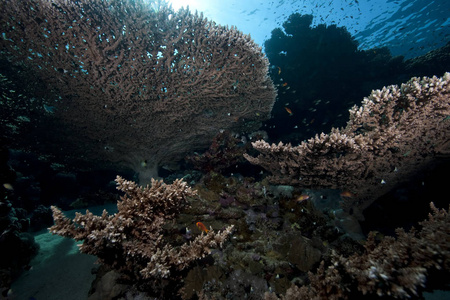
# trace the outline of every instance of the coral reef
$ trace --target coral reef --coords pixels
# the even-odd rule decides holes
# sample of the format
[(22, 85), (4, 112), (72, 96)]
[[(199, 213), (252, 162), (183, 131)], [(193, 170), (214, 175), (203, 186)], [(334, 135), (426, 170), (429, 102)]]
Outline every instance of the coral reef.
[(19, 208), (14, 208), (12, 204), (8, 201), (8, 197), (6, 197), (0, 201), (0, 290), (9, 289), (11, 283), (28, 265), (33, 257), (38, 253), (39, 247), (35, 241), (34, 236), (28, 233), (27, 231), (30, 225), (30, 221), (26, 216), (26, 210)]
[(430, 51), (424, 55), (410, 59), (405, 62), (406, 66), (406, 70), (410, 73), (416, 73), (420, 72), (427, 76), (431, 76), (434, 74), (441, 74), (449, 70), (450, 62), (450, 40), (446, 45), (437, 49)]
[[(332, 126), (340, 127), (345, 125), (348, 115), (348, 109), (357, 103), (372, 90), (390, 84), (399, 84), (404, 81), (404, 70), (403, 57), (392, 57), (388, 48), (382, 48), (363, 50), (358, 49), (358, 43), (345, 27), (323, 24), (313, 25), (313, 15), (302, 15), (298, 13), (294, 13), (282, 24), (282, 28), (277, 28), (272, 31), (271, 38), (265, 41), (265, 50), (271, 66), (270, 75), (278, 89), (278, 99), (274, 106), (272, 119), (267, 121), (266, 130), (273, 141), (280, 141), (298, 143), (318, 133), (329, 131)], [(293, 114), (286, 114), (285, 107), (291, 110)], [(408, 77), (427, 75), (418, 73)]]
[(17, 176), (13, 169), (8, 164), (9, 154), (4, 144), (0, 144), (0, 181), (2, 184), (0, 187), (0, 280), (0, 289), (1, 297), (5, 295), (10, 288), (11, 284), (21, 273), (25, 269), (29, 268), (29, 264), (31, 260), (38, 252), (39, 246), (35, 241), (34, 236), (29, 233), (30, 228), (35, 224), (25, 209), (19, 205), (18, 197), (15, 188), (15, 184)]
[(201, 199), (192, 204), (192, 208), (185, 213), (199, 215), (202, 221), (219, 229), (225, 224), (235, 224), (233, 237), (223, 250), (214, 250), (209, 261), (201, 261), (198, 266), (190, 270), (185, 280), (182, 295), (183, 299), (196, 299), (195, 294), (204, 299), (216, 299), (239, 298), (245, 293), (245, 297), (259, 300), (266, 289), (282, 294), (289, 288), (293, 279), (297, 277), (306, 277), (308, 271), (315, 270), (327, 248), (324, 244), (334, 241), (341, 236), (333, 227), (327, 225), (324, 216), (307, 201), (298, 204), (295, 199), (300, 192), (294, 188), (270, 186), (266, 180), (255, 182), (253, 178), (232, 177), (228, 178), (212, 172), (205, 176), (195, 187)]
[[(166, 277), (158, 273), (144, 280), (139, 270), (149, 271), (146, 264), (140, 264), (131, 274), (118, 266), (112, 274), (110, 268), (105, 268), (104, 276), (98, 275), (99, 280), (94, 294), (115, 292), (115, 297), (125, 297), (125, 292), (163, 299), (221, 299), (245, 297), (251, 299), (260, 299), (265, 292), (272, 292), (271, 298), (300, 294), (299, 289), (304, 289), (302, 296), (309, 293), (314, 294), (313, 285), (309, 285), (308, 272), (313, 272), (320, 279), (331, 285), (328, 294), (332, 300), (334, 291), (338, 292), (332, 277), (325, 277), (326, 270), (338, 259), (342, 259), (342, 265), (349, 257), (360, 257), (354, 260), (356, 265), (368, 266), (364, 258), (385, 255), (392, 252), (388, 249), (393, 239), (373, 233), (364, 247), (358, 242), (350, 238), (336, 226), (336, 215), (321, 212), (324, 208), (315, 207), (318, 199), (326, 201), (328, 206), (333, 202), (337, 204), (340, 192), (303, 190), (293, 186), (272, 186), (265, 180), (257, 182), (252, 178), (234, 176), (230, 177), (211, 172), (200, 179), (195, 187), (198, 196), (182, 209), (183, 213), (175, 212), (176, 217), (162, 226), (161, 232), (161, 249), (166, 241), (175, 249), (180, 249), (184, 243), (194, 243), (197, 236), (207, 236), (195, 226), (195, 222), (202, 221), (208, 228), (221, 229), (233, 224), (233, 238), (220, 249), (212, 249), (210, 254), (179, 271), (179, 266), (175, 265), (169, 267), (170, 274)], [(363, 291), (358, 292), (356, 279), (340, 273), (340, 283), (344, 293), (347, 287), (357, 292), (350, 294), (349, 299), (360, 299)], [(390, 266), (402, 268), (401, 262), (393, 260), (392, 264), (376, 266), (380, 270), (384, 270)], [(151, 214), (139, 204), (131, 209), (143, 212), (144, 217)], [(446, 229), (439, 229), (440, 237), (441, 241), (447, 239)], [(305, 194), (309, 195), (310, 199), (298, 201), (298, 197)], [(431, 266), (435, 257), (423, 257)], [(369, 249), (379, 245), (385, 245), (375, 252)], [(125, 280), (120, 273), (126, 274), (135, 279)], [(408, 251), (401, 251), (396, 247), (396, 253), (408, 255)], [(168, 263), (173, 259), (171, 253), (166, 252)], [(431, 283), (432, 270), (425, 274)], [(136, 244), (134, 237), (128, 237), (129, 243)], [(404, 245), (411, 241), (399, 238)], [(393, 282), (398, 279), (396, 274), (393, 270)], [(416, 290), (419, 295), (423, 287), (418, 286)], [(390, 286), (385, 286), (382, 291), (386, 293)], [(164, 202), (159, 202), (155, 207), (162, 207)], [(374, 291), (368, 291), (366, 296), (373, 295)], [(117, 257), (110, 251), (110, 259)], [(116, 240), (124, 242), (119, 235)], [(134, 186), (129, 190), (134, 191)], [(117, 253), (123, 254), (123, 250)]]
[[(422, 230), (413, 229), (407, 233), (402, 229), (397, 229), (397, 238), (387, 237), (380, 242), (376, 242), (374, 233), (370, 234), (365, 245), (365, 252), (347, 257), (336, 255), (332, 258), (331, 264), (327, 266), (322, 262), (316, 273), (309, 273), (310, 284), (300, 287), (292, 286), (281, 299), (359, 299), (364, 296), (375, 295), (379, 297), (391, 297), (399, 299), (406, 299), (419, 296), (429, 274), (435, 272), (448, 275), (450, 268), (450, 213), (444, 209), (439, 210), (431, 203), (431, 211), (428, 219), (420, 223)], [(266, 294), (266, 299), (278, 299), (274, 295)]]
[[(450, 70), (449, 44), (419, 57), (405, 60), (403, 56), (393, 56), (389, 47), (374, 48), (368, 49), (358, 44), (357, 39), (344, 27), (340, 27), (333, 24), (321, 24), (313, 15), (294, 13), (283, 23), (281, 28), (274, 29), (269, 39), (265, 41), (265, 51), (271, 65), (269, 73), (278, 90), (278, 96), (272, 112), (273, 117), (265, 122), (264, 130), (268, 132), (272, 142), (288, 142), (295, 144), (322, 132), (328, 132), (333, 127), (339, 128), (346, 125), (348, 117), (348, 109), (357, 104), (374, 89), (380, 89), (384, 86), (395, 84), (399, 85), (412, 77), (441, 75)], [(289, 108), (292, 113), (288, 115), (285, 108)]]
[(350, 111), (350, 119), (345, 128), (333, 128), (329, 134), (322, 133), (295, 147), (281, 143), (271, 145), (264, 141), (258, 141), (251, 144), (261, 153), (258, 157), (245, 156), (251, 163), (259, 165), (271, 172), (270, 180), (277, 183), (294, 185), (302, 187), (342, 189), (343, 193), (343, 207), (348, 211), (352, 210), (359, 218), (361, 212), (377, 198), (391, 189), (402, 180), (421, 170), (440, 156), (449, 156), (450, 106), (449, 96), (450, 86), (450, 73), (446, 73), (442, 78), (432, 77), (414, 78), (400, 86), (393, 85), (372, 92), (370, 96), (364, 99), (360, 107), (354, 106)]
[[(46, 153), (50, 148), (61, 161), (84, 163), (98, 161), (108, 166), (114, 164), (140, 172), (143, 183), (156, 176), (158, 167), (180, 159), (187, 153), (208, 146), (213, 137), (222, 129), (253, 131), (260, 126), (260, 122), (269, 117), (276, 94), (273, 84), (267, 74), (268, 62), (261, 50), (248, 36), (234, 28), (221, 26), (185, 9), (176, 12), (164, 1), (127, 0), (93, 1), (34, 0), (30, 1), (9, 0), (0, 2), (1, 20), (0, 60), (12, 70), (19, 68), (29, 70), (22, 81), (39, 81), (48, 91), (48, 99), (35, 109), (27, 125), (45, 116), (39, 127), (32, 126), (28, 135), (20, 139), (24, 143), (32, 143), (34, 150)], [(9, 97), (4, 104), (8, 111), (27, 106), (27, 97), (20, 106), (12, 105), (17, 97)], [(37, 135), (40, 142), (34, 142)]]
[(221, 247), (225, 240), (232, 231), (233, 226), (229, 226), (221, 232), (217, 233), (212, 230), (198, 236), (190, 242), (177, 246), (172, 245), (164, 240), (163, 229), (164, 223), (177, 217), (183, 209), (188, 206), (188, 198), (196, 195), (195, 191), (191, 190), (184, 181), (177, 180), (171, 185), (164, 184), (160, 181), (152, 180), (152, 185), (142, 188), (133, 182), (117, 177), (118, 189), (126, 193), (118, 203), (118, 212), (110, 216), (105, 209), (101, 216), (97, 216), (87, 211), (85, 215), (78, 213), (73, 221), (65, 217), (59, 209), (52, 207), (55, 224), (49, 229), (51, 233), (84, 241), (79, 251), (97, 256), (103, 264), (107, 265), (135, 279), (149, 279), (166, 278), (172, 275), (171, 271), (184, 269), (189, 263), (210, 253), (210, 247)]
[(251, 147), (249, 143), (240, 146), (241, 140), (232, 136), (230, 131), (223, 131), (214, 137), (214, 138), (208, 150), (201, 154), (195, 153), (184, 158), (195, 167), (194, 168), (206, 173), (213, 171), (217, 173), (223, 172), (233, 166), (235, 166), (243, 162), (243, 154)]
[[(370, 91), (374, 84), (397, 83), (398, 73), (417, 72), (430, 65), (429, 73), (447, 59), (447, 47), (416, 60), (404, 62), (402, 57), (392, 57), (387, 47), (362, 51), (344, 27), (319, 25), (311, 28), (312, 17), (293, 14), (283, 26), (285, 30), (275, 29), (265, 48), (273, 64), (269, 70), (280, 91), (275, 118), (282, 116), (285, 126), (276, 128), (296, 141), (337, 121), (329, 134), (321, 134), (297, 146), (256, 142), (251, 150), (245, 132), (254, 130), (268, 115), (275, 96), (274, 86), (267, 76), (268, 64), (259, 47), (235, 28), (224, 28), (184, 9), (175, 12), (163, 1), (139, 0), (29, 0), (6, 0), (1, 2), (0, 79), (0, 139), (13, 137), (7, 144), (16, 146), (33, 143), (34, 157), (17, 153), (9, 161), (10, 174), (4, 178), (0, 205), (1, 285), (3, 298), (10, 296), (11, 270), (24, 271), (37, 248), (25, 230), (46, 223), (50, 212), (55, 220), (50, 232), (80, 241), (80, 251), (99, 257), (100, 266), (91, 271), (96, 274), (88, 299), (278, 299), (362, 299), (421, 298), (423, 290), (447, 284), (450, 265), (449, 212), (431, 205), (432, 213), (418, 228), (410, 230), (428, 211), (409, 205), (415, 201), (427, 205), (431, 199), (439, 208), (440, 194), (428, 190), (445, 188), (445, 180), (429, 184), (436, 177), (416, 176), (406, 189), (418, 198), (400, 192), (399, 211), (391, 211), (392, 205), (373, 200), (410, 176), (434, 162), (449, 157), (449, 72), (441, 78), (415, 78), (400, 86), (387, 86), (364, 99), (362, 106), (352, 108), (347, 127), (336, 129), (348, 116), (340, 113)], [(101, 160), (115, 172), (71, 172), (51, 156), (40, 155), (45, 147), (55, 149), (54, 155), (71, 162)], [(77, 213), (73, 220), (65, 217), (62, 210), (105, 203), (120, 198), (109, 183), (117, 174), (116, 183), (123, 195), (117, 202), (118, 213), (104, 211), (101, 215)], [(128, 180), (120, 166), (132, 167), (143, 182), (155, 175), (158, 166), (168, 170), (186, 153), (194, 153), (183, 166), (162, 181), (153, 180), (145, 187)], [(372, 227), (361, 228), (357, 218), (370, 203), (382, 207), (365, 220), (395, 218), (400, 229), (395, 230), (397, 238), (388, 236), (396, 227), (384, 222), (365, 238)], [(445, 178), (447, 163), (436, 176)], [(209, 151), (199, 154), (212, 141)], [(262, 167), (273, 173), (269, 177)]]

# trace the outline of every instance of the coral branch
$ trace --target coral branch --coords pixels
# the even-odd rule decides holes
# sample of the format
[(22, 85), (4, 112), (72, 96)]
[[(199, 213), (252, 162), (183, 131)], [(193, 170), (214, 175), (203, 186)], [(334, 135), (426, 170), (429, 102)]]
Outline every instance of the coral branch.
[(385, 193), (400, 181), (407, 178), (441, 155), (448, 155), (450, 124), (449, 120), (450, 112), (450, 73), (446, 73), (442, 78), (414, 78), (399, 87), (394, 85), (375, 91), (368, 97), (364, 99), (360, 107), (355, 106), (350, 111), (350, 119), (346, 127), (341, 129), (333, 128), (329, 134), (321, 134), (294, 147), (289, 144), (270, 145), (263, 141), (253, 142), (253, 147), (262, 153), (258, 157), (244, 156), (252, 163), (263, 167), (272, 173), (270, 179), (274, 182), (312, 188), (335, 188), (351, 191), (354, 197), (347, 197), (343, 205), (347, 208), (357, 208), (361, 211), (375, 199)]
[(80, 246), (81, 252), (97, 256), (103, 264), (110, 266), (137, 279), (169, 277), (172, 269), (183, 270), (189, 263), (210, 253), (209, 247), (221, 247), (225, 240), (232, 232), (233, 226), (227, 227), (223, 232), (215, 233), (212, 229), (206, 234), (202, 234), (188, 244), (176, 247), (164, 241), (162, 233), (162, 225), (168, 220), (176, 218), (184, 207), (188, 207), (188, 198), (195, 196), (196, 192), (192, 190), (181, 180), (177, 180), (171, 185), (164, 184), (160, 181), (152, 180), (152, 185), (142, 188), (133, 182), (125, 180), (118, 176), (116, 180), (118, 189), (126, 193), (118, 203), (118, 213), (110, 215), (104, 210), (102, 216), (96, 216), (87, 210), (85, 215), (77, 213), (73, 220), (67, 219), (58, 208), (52, 207), (55, 224), (49, 229), (51, 233), (84, 241)]
[[(427, 220), (419, 223), (423, 227), (419, 232), (413, 228), (410, 232), (406, 232), (402, 229), (397, 229), (397, 238), (385, 237), (379, 244), (375, 240), (375, 233), (371, 233), (365, 245), (365, 253), (360, 255), (356, 254), (348, 257), (334, 255), (331, 265), (326, 266), (323, 261), (315, 273), (309, 273), (310, 284), (302, 287), (293, 286), (287, 290), (286, 296), (281, 299), (357, 299), (367, 295), (371, 295), (380, 297), (389, 296), (394, 298), (407, 299), (418, 296), (425, 285), (427, 276), (430, 272), (443, 272), (448, 273), (450, 269), (450, 219), (449, 210), (440, 210), (430, 203), (432, 212)], [(268, 294), (266, 299), (277, 299), (272, 295)]]

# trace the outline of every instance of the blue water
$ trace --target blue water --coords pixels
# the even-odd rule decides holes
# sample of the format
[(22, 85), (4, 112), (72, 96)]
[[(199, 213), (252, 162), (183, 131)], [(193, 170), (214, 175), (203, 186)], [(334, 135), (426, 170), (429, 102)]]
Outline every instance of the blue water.
[(303, 14), (312, 14), (314, 18), (313, 25), (321, 24), (345, 26), (348, 30), (358, 40), (361, 49), (388, 46), (394, 56), (403, 55), (408, 58), (417, 56), (444, 45), (450, 38), (450, 1), (444, 0), (401, 0), (397, 1), (391, 0), (284, 0), (273, 1), (253, 0), (231, 0), (227, 1), (211, 0), (172, 0), (171, 2), (174, 8), (188, 5), (191, 10), (202, 12), (207, 17), (222, 25), (235, 26), (245, 33), (250, 34), (259, 45), (263, 45), (264, 40), (270, 38), (270, 32), (276, 27), (280, 27), (290, 14), (297, 12)]
[[(313, 16), (312, 27), (322, 24), (346, 27), (350, 34), (357, 40), (359, 49), (363, 50), (387, 46), (393, 56), (402, 55), (406, 58), (412, 58), (426, 53), (431, 50), (439, 48), (450, 41), (450, 0), (284, 0), (271, 1), (263, 0), (169, 0), (175, 9), (188, 5), (192, 11), (200, 12), (209, 19), (223, 25), (233, 26), (251, 36), (264, 50), (264, 42), (270, 38), (272, 30), (280, 28), (292, 13), (309, 14)], [(86, 295), (94, 277), (90, 272), (97, 258), (79, 253), (76, 242), (51, 235), (45, 230), (34, 234), (34, 238), (40, 246), (40, 252), (31, 262), (29, 267), (13, 285), (8, 295), (13, 299), (84, 299), (82, 295)], [(286, 87), (286, 95), (280, 87), (280, 94), (277, 100), (279, 113), (274, 108), (273, 121), (264, 129), (273, 134), (274, 130), (284, 131), (286, 139), (289, 134), (312, 124), (316, 125), (319, 119), (312, 117), (303, 125), (300, 109), (302, 102), (295, 106), (298, 97), (295, 88), (295, 82), (286, 79), (288, 71), (273, 64), (270, 69), (272, 74), (279, 75), (278, 86)], [(44, 105), (45, 116), (58, 114), (54, 106)], [(286, 105), (294, 111), (294, 116), (289, 116), (285, 110)], [(424, 296), (428, 299), (439, 299), (436, 293)], [(74, 215), (75, 211), (64, 212), (71, 219)], [(30, 161), (23, 160), (23, 164), (30, 168)], [(114, 205), (107, 210), (111, 213), (115, 212)], [(102, 207), (97, 211), (91, 208), (94, 213), (101, 214)], [(21, 121), (28, 123), (29, 119), (19, 117)], [(332, 125), (330, 120), (320, 120), (327, 124)], [(38, 190), (37, 184), (33, 187)]]

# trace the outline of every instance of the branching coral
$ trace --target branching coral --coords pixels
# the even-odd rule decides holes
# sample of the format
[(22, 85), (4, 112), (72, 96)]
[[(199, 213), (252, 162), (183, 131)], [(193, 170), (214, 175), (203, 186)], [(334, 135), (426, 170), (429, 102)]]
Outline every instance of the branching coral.
[(81, 252), (97, 256), (103, 264), (110, 266), (134, 278), (140, 279), (169, 277), (171, 270), (182, 270), (191, 262), (210, 253), (210, 247), (220, 247), (232, 231), (233, 226), (227, 227), (224, 231), (216, 233), (212, 230), (197, 237), (192, 241), (177, 247), (167, 243), (164, 239), (162, 225), (168, 220), (176, 218), (182, 209), (188, 206), (188, 198), (195, 196), (196, 192), (192, 190), (181, 180), (177, 180), (171, 185), (164, 184), (160, 181), (152, 180), (152, 185), (142, 188), (133, 182), (125, 180), (118, 176), (116, 180), (118, 184), (118, 189), (126, 193), (118, 203), (118, 212), (110, 216), (105, 209), (100, 217), (87, 211), (85, 215), (77, 213), (73, 220), (67, 219), (59, 209), (52, 207), (55, 224), (49, 229), (51, 233), (83, 241), (80, 247)]
[(251, 148), (250, 144), (238, 145), (242, 141), (237, 138), (232, 136), (231, 132), (227, 131), (223, 131), (216, 136), (213, 140), (209, 150), (202, 154), (195, 153), (186, 157), (186, 160), (193, 165), (195, 169), (205, 172), (213, 171), (217, 173), (236, 165), (244, 160), (243, 154)]
[[(438, 209), (431, 203), (432, 212), (427, 220), (420, 223), (423, 228), (419, 231), (413, 229), (407, 233), (402, 229), (397, 229), (397, 238), (386, 237), (379, 244), (375, 240), (375, 234), (371, 233), (365, 245), (365, 252), (361, 255), (356, 254), (349, 257), (335, 255), (330, 265), (326, 266), (322, 262), (315, 274), (309, 273), (310, 285), (300, 287), (294, 286), (290, 288), (282, 299), (349, 299), (352, 295), (355, 300), (365, 295), (388, 296), (403, 299), (407, 299), (418, 295), (425, 284), (427, 276), (431, 271), (450, 272), (450, 217), (449, 210)], [(266, 299), (273, 299), (277, 297), (268, 294)]]
[(413, 78), (408, 82), (399, 86), (394, 85), (373, 91), (371, 95), (363, 100), (362, 106), (350, 109), (350, 119), (345, 128), (338, 129), (334, 128), (329, 134), (322, 133), (294, 147), (289, 144), (270, 145), (262, 140), (253, 143), (254, 148), (262, 153), (257, 157), (244, 156), (252, 163), (262, 166), (272, 173), (271, 180), (278, 183), (317, 188), (337, 188), (352, 192), (353, 197), (347, 197), (344, 204), (345, 208), (361, 211), (379, 196), (385, 193), (400, 181), (418, 171), (441, 155), (448, 155), (450, 126), (450, 73), (446, 73), (442, 78), (434, 77)]
[(39, 143), (34, 143), (35, 150), (42, 144), (58, 154), (84, 162), (97, 161), (132, 168), (141, 174), (144, 182), (155, 176), (157, 168), (181, 158), (187, 153), (208, 146), (215, 135), (222, 129), (251, 131), (259, 127), (261, 121), (268, 118), (275, 99), (274, 86), (267, 74), (268, 62), (261, 50), (248, 36), (234, 28), (221, 26), (185, 9), (175, 12), (164, 1), (128, 0), (82, 0), (78, 1), (48, 0), (16, 1), (16, 0), (0, 1), (1, 18), (0, 27), (3, 37), (0, 41), (0, 58), (30, 70), (35, 76), (23, 80), (40, 80), (54, 96), (47, 104), (52, 107), (52, 121), (45, 122), (49, 128), (40, 128)]

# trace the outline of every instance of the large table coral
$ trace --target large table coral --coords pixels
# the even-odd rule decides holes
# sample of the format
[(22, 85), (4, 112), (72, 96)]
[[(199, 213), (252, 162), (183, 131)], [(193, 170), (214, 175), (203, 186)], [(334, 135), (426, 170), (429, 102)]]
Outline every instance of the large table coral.
[(164, 184), (160, 181), (152, 180), (152, 186), (142, 188), (133, 182), (117, 177), (118, 189), (126, 193), (118, 203), (118, 210), (117, 214), (109, 215), (105, 209), (101, 216), (94, 215), (87, 210), (85, 215), (78, 213), (73, 220), (68, 219), (57, 207), (52, 207), (55, 224), (49, 229), (51, 233), (84, 241), (80, 246), (81, 252), (97, 256), (100, 262), (136, 279), (161, 278), (169, 277), (172, 270), (182, 270), (191, 262), (210, 253), (210, 247), (220, 247), (232, 231), (233, 225), (229, 226), (221, 232), (216, 233), (212, 230), (198, 236), (190, 242), (176, 247), (164, 240), (163, 231), (163, 224), (179, 215), (180, 211), (188, 205), (188, 198), (195, 196), (196, 192), (189, 188), (186, 183), (181, 180), (177, 180), (171, 185)]
[(6, 114), (11, 114), (14, 109), (33, 108), (33, 115), (27, 116), (27, 109), (22, 112), (35, 125), (42, 116), (49, 117), (21, 141), (32, 143), (34, 151), (52, 153), (62, 160), (74, 159), (89, 166), (93, 163), (129, 167), (140, 173), (143, 184), (156, 175), (157, 168), (182, 158), (188, 152), (208, 146), (215, 135), (221, 130), (251, 131), (257, 129), (263, 120), (269, 117), (276, 94), (273, 84), (267, 74), (268, 62), (261, 49), (251, 38), (233, 27), (220, 26), (198, 14), (185, 9), (175, 12), (165, 1), (126, 0), (93, 0), (68, 1), (58, 0), (36, 0), (28, 1), (9, 0), (0, 2), (1, 18), (0, 60), (13, 74), (2, 74), (6, 76), (17, 75), (13, 68), (19, 68), (25, 86), (34, 81), (48, 90), (42, 104), (37, 96), (32, 100), (21, 100), (13, 96), (4, 106)]

